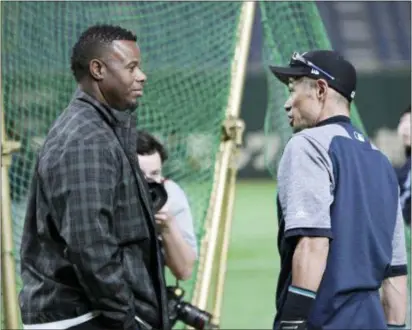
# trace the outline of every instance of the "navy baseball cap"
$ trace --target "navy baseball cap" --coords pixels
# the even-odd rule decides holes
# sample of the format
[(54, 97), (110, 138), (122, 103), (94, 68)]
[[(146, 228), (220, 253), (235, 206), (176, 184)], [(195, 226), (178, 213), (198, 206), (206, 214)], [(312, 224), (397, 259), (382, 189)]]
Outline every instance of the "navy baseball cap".
[(357, 80), (356, 71), (353, 65), (342, 57), (340, 54), (334, 51), (326, 50), (316, 50), (300, 54), (295, 51), (292, 56), (288, 67), (269, 66), (270, 69), (277, 78), (283, 83), (287, 85), (289, 78), (293, 78), (306, 77), (314, 79), (325, 79), (328, 83), (329, 87), (333, 89), (342, 95), (350, 102), (354, 99), (356, 88), (356, 82)]

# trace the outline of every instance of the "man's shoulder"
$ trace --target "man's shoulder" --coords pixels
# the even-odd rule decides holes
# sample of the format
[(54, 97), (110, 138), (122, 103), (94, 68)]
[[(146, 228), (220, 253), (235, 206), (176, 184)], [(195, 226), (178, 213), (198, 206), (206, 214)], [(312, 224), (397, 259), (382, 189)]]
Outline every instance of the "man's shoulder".
[[(332, 153), (335, 148), (348, 143), (357, 142), (356, 145), (360, 148), (374, 149), (380, 151), (363, 133), (351, 124), (331, 123), (330, 124), (309, 128), (307, 128), (295, 134), (291, 140), (294, 138), (301, 141), (308, 141), (307, 143), (319, 146)], [(295, 140), (293, 143), (297, 143)]]
[(44, 141), (43, 150), (47, 150), (49, 148), (59, 146), (62, 148), (67, 148), (81, 144), (104, 145), (109, 148), (113, 143), (114, 140), (110, 129), (98, 115), (91, 106), (73, 100), (52, 125)]
[(289, 173), (291, 168), (294, 167), (294, 171), (304, 171), (305, 166), (310, 166), (307, 164), (324, 164), (322, 165), (331, 170), (332, 166), (332, 161), (329, 152), (329, 147), (331, 140), (330, 133), (327, 131), (325, 132), (319, 127), (306, 129), (294, 134), (287, 143), (279, 165), (278, 175), (278, 179), (284, 175)]
[(337, 124), (331, 124), (315, 127), (305, 129), (294, 135), (299, 138), (307, 140), (310, 144), (315, 144), (322, 147), (326, 150), (330, 150), (329, 149), (334, 139), (338, 137), (345, 137), (345, 138), (349, 137), (347, 130), (341, 125)]
[[(81, 158), (94, 159), (92, 158), (101, 157), (104, 153), (110, 157), (115, 157), (116, 141), (114, 134), (110, 131), (109, 127), (104, 127), (104, 123), (99, 123), (97, 118), (94, 118), (93, 111), (86, 106), (82, 107), (74, 106), (71, 103), (56, 120), (47, 134), (39, 151), (40, 162), (39, 166), (48, 168), (63, 165), (67, 163), (73, 164)], [(103, 152), (96, 153), (99, 148)]]
[(294, 134), (289, 140), (286, 145), (285, 151), (293, 154), (300, 153), (311, 153), (315, 152), (324, 154), (328, 152), (328, 148), (331, 142), (332, 138), (329, 133), (322, 130), (320, 128), (311, 128), (305, 129), (299, 132)]
[(56, 122), (55, 128), (65, 130), (69, 133), (83, 133), (79, 135), (71, 134), (73, 138), (89, 136), (93, 137), (97, 136), (103, 132), (107, 132), (109, 127), (95, 109), (89, 104), (78, 99), (73, 99), (57, 121)]
[(166, 190), (168, 193), (168, 194), (176, 196), (176, 195), (185, 196), (186, 196), (183, 189), (182, 188), (178, 183), (171, 179), (167, 179), (167, 177), (164, 181), (164, 185)]
[(182, 208), (183, 207), (184, 208), (188, 206), (189, 202), (188, 198), (185, 192), (181, 186), (176, 182), (172, 180), (168, 179), (167, 178), (164, 182), (165, 188), (167, 192), (170, 203), (171, 202), (172, 206), (176, 212)]
[[(294, 135), (291, 139), (295, 152), (299, 149), (303, 152), (307, 152), (308, 150), (312, 153), (315, 151), (330, 163), (330, 159), (333, 158), (337, 161), (342, 157), (346, 157), (351, 154), (355, 157), (369, 157), (371, 149), (375, 152), (375, 156), (381, 159), (391, 174), (394, 170), (388, 157), (365, 135), (362, 132), (352, 125), (343, 125), (334, 123), (331, 124), (305, 129)], [(332, 157), (331, 155), (339, 155), (337, 154), (345, 155), (340, 157)]]

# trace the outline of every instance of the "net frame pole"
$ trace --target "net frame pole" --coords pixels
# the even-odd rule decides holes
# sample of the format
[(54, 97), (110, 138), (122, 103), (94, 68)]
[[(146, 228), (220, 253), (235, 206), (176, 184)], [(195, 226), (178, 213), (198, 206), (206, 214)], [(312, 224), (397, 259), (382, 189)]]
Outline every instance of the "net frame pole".
[(227, 177), (225, 198), (223, 202), (224, 208), (222, 215), (222, 224), (220, 232), (222, 237), (217, 248), (220, 253), (218, 261), (218, 272), (214, 298), (213, 323), (220, 324), (222, 306), (227, 267), (227, 258), (230, 242), (235, 198), (237, 169), (237, 155), (242, 144), (242, 140), (245, 127), (245, 123), (238, 119), (240, 114), (242, 98), (247, 66), (247, 61), (249, 53), (256, 7), (255, 1), (244, 3), (243, 14), (244, 24), (240, 24), (239, 29), (239, 33), (240, 39), (238, 44), (239, 54), (239, 62), (236, 70), (237, 74), (234, 78), (235, 87), (231, 90), (234, 92), (232, 103), (229, 103), (227, 111), (228, 118), (225, 132), (232, 142), (232, 146), (230, 163), (227, 169)]
[(223, 208), (221, 224), (219, 232), (220, 236), (218, 243), (217, 251), (221, 251), (217, 261), (217, 278), (214, 296), (214, 305), (212, 313), (214, 324), (220, 324), (223, 301), (224, 286), (226, 278), (227, 264), (227, 259), (230, 242), (232, 224), (234, 208), (236, 187), (237, 165), (237, 156), (240, 149), (245, 125), (242, 120), (236, 120), (235, 125), (237, 126), (231, 126), (232, 133), (236, 140), (234, 145), (232, 144), (232, 150), (231, 157), (228, 169), (225, 194), (223, 204)]
[[(210, 203), (208, 217), (206, 221), (206, 233), (203, 241), (199, 264), (198, 276), (192, 302), (196, 306), (201, 309), (207, 309), (208, 300), (217, 249), (221, 251), (217, 269), (218, 273), (215, 296), (212, 302), (215, 321), (220, 321), (220, 313), (222, 302), (228, 250), (235, 192), (236, 174), (236, 166), (233, 166), (233, 159), (235, 152), (240, 145), (242, 138), (240, 133), (244, 131), (244, 122), (239, 117), (248, 58), (256, 4), (255, 0), (242, 3), (241, 13), (237, 30), (238, 39), (231, 68), (231, 84), (226, 111), (226, 118), (223, 124), (223, 133), (220, 148), (220, 154), (216, 165), (214, 185)], [(219, 231), (222, 236), (219, 241)]]
[[(10, 186), (8, 174), (12, 159), (12, 154), (20, 149), (20, 143), (16, 141), (7, 140), (5, 126), (4, 109), (2, 99), (2, 88), (1, 91), (1, 110), (0, 108), (1, 116), (0, 118), (1, 122), (1, 193), (1, 254), (2, 276), (1, 280), (2, 284), (3, 301), (3, 305), (5, 324), (5, 329), (19, 329), (19, 311), (17, 295), (16, 278), (13, 235), (11, 209)], [(1, 80), (0, 78), (0, 89), (1, 87)]]

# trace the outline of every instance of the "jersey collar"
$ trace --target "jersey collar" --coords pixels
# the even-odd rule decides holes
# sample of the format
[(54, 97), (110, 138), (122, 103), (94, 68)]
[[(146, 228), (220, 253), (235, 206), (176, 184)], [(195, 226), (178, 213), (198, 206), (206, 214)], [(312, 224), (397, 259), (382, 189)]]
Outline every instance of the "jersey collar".
[(326, 119), (317, 123), (315, 127), (322, 126), (330, 124), (341, 123), (349, 123), (351, 122), (349, 117), (342, 115), (338, 115)]

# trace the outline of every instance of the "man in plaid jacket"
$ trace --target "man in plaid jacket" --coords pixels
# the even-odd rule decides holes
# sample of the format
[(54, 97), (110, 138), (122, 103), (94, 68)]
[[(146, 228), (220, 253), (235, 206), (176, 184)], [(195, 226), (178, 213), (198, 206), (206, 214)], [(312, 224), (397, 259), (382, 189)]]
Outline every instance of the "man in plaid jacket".
[(169, 329), (163, 264), (147, 187), (135, 155), (137, 137), (134, 110), (138, 104), (137, 99), (141, 96), (146, 78), (140, 67), (140, 51), (136, 43), (136, 36), (120, 27), (107, 25), (97, 25), (86, 30), (74, 46), (71, 61), (72, 71), (79, 86), (70, 103), (52, 126), (40, 151), (33, 177), (21, 248), (21, 273), (23, 284), (19, 297), (22, 319), (25, 329), (70, 329), (81, 330), (114, 329), (118, 330), (157, 329)]

